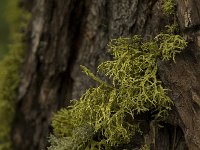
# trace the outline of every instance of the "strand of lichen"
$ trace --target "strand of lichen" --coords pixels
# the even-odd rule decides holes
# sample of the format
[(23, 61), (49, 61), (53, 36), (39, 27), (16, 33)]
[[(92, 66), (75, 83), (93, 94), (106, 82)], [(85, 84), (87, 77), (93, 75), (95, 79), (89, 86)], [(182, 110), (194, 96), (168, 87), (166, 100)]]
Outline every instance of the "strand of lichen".
[[(9, 51), (0, 62), (0, 92), (1, 90), (0, 97), (0, 123), (1, 121), (0, 128), (0, 150), (12, 150), (10, 133), (11, 129), (11, 126), (13, 119), (15, 111), (15, 103), (18, 85), (19, 85), (20, 76), (19, 73), (21, 64), (23, 60), (24, 54), (25, 45), (23, 44), (22, 40), (24, 36), (23, 33), (20, 33), (19, 29), (23, 27), (20, 24), (20, 19), (22, 19), (27, 22), (30, 15), (24, 12), (23, 10), (19, 9), (17, 5), (18, 1), (17, 0), (7, 1), (8, 8), (12, 10), (11, 11), (15, 10), (15, 12), (11, 14), (13, 15), (7, 17), (9, 23), (14, 23), (14, 25), (11, 25), (10, 28), (11, 32), (10, 33), (10, 39), (11, 43), (9, 46)], [(25, 28), (24, 26), (23, 29)]]
[(162, 87), (161, 82), (157, 80), (156, 76), (157, 72), (157, 66), (156, 61), (159, 56), (165, 61), (172, 59), (174, 60), (175, 55), (185, 48), (187, 43), (185, 41), (181, 36), (169, 34), (160, 34), (153, 40), (145, 43), (140, 36), (134, 36), (131, 38), (121, 38), (112, 40), (108, 45), (109, 51), (113, 56), (113, 60), (104, 62), (98, 66), (98, 71), (104, 74), (113, 81), (111, 86), (102, 81), (87, 69), (83, 68), (87, 75), (99, 83), (98, 87), (89, 89), (81, 96), (80, 100), (74, 100), (73, 105), (60, 111), (54, 115), (53, 122), (54, 134), (50, 139), (51, 145), (48, 150), (75, 150), (79, 149), (82, 150), (89, 149), (93, 150), (98, 149), (111, 149), (111, 147), (121, 144), (129, 142), (131, 137), (137, 132), (139, 131), (139, 125), (135, 119), (136, 115), (149, 111), (153, 111), (157, 112), (156, 117), (158, 119), (163, 119), (171, 108), (172, 102), (166, 94), (167, 90)]

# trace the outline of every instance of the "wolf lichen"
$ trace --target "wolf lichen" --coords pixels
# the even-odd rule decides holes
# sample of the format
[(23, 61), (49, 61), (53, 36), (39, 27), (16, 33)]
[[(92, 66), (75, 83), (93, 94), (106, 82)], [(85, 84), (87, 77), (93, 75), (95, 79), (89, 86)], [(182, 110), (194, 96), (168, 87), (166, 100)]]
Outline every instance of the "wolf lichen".
[(174, 14), (175, 10), (175, 4), (174, 0), (164, 0), (162, 7), (162, 9), (165, 15), (170, 15)]
[(64, 108), (55, 114), (53, 120), (52, 125), (54, 129), (54, 135), (50, 137), (51, 146), (47, 149), (52, 150), (89, 150), (104, 149), (108, 150), (120, 144), (127, 143), (136, 132), (140, 131), (139, 124), (135, 118), (138, 115), (150, 111), (154, 111), (156, 119), (163, 119), (171, 108), (172, 102), (170, 98), (166, 95), (167, 89), (162, 88), (162, 82), (158, 80), (156, 76), (158, 68), (156, 62), (159, 57), (166, 61), (173, 59), (174, 61), (175, 54), (179, 53), (185, 48), (187, 43), (185, 41), (181, 36), (170, 34), (160, 34), (150, 41), (144, 41), (141, 37), (136, 35), (130, 38), (120, 38), (111, 40), (108, 45), (109, 51), (113, 56), (113, 60), (101, 63), (98, 67), (98, 72), (103, 74), (111, 80), (111, 83), (107, 83), (96, 76), (88, 69), (86, 67), (82, 66), (83, 71), (92, 79), (99, 83), (99, 86), (95, 88), (90, 88), (83, 94), (79, 100), (73, 100), (71, 106)]

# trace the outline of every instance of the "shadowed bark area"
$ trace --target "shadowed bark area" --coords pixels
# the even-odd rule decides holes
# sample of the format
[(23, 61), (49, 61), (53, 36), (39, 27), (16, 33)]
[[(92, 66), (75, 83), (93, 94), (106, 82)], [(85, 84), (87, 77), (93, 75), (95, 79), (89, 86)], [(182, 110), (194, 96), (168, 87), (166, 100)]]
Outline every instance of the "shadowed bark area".
[[(47, 145), (47, 137), (49, 133), (52, 113), (60, 108), (69, 104), (69, 100), (79, 98), (85, 89), (95, 84), (84, 75), (79, 66), (84, 65), (95, 71), (97, 65), (101, 62), (110, 58), (106, 52), (106, 45), (110, 39), (125, 36), (130, 36), (138, 33), (148, 39), (153, 37), (163, 29), (165, 25), (172, 21), (172, 18), (167, 18), (161, 11), (162, 0), (98, 0), (94, 1), (90, 0), (33, 0), (32, 5), (28, 5), (28, 0), (23, 0), (26, 6), (32, 10), (33, 15), (29, 30), (29, 47), (23, 67), (16, 114), (12, 133), (14, 148), (16, 150), (37, 150), (44, 149)], [(198, 118), (200, 114), (200, 77), (199, 79), (200, 71), (199, 53), (200, 41), (200, 1), (194, 0), (177, 0), (177, 16), (180, 27), (181, 33), (189, 41), (189, 47), (182, 53), (176, 57), (176, 65), (172, 62), (163, 62), (158, 59), (159, 69), (159, 77), (167, 88), (172, 89), (169, 93), (175, 104), (168, 120), (162, 124), (164, 128), (158, 128), (156, 123), (141, 115), (141, 125), (144, 130), (143, 136), (139, 135), (133, 138), (132, 142), (126, 145), (122, 145), (117, 149), (133, 149), (139, 147), (145, 143), (150, 144), (152, 149), (159, 150), (196, 150), (200, 149), (200, 122)]]

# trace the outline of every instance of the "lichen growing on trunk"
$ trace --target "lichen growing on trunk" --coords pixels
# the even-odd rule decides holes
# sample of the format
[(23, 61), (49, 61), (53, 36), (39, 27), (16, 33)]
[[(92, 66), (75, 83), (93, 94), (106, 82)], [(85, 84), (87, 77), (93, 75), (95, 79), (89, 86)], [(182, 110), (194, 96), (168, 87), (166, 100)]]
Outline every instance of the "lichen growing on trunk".
[[(72, 105), (57, 112), (54, 116), (52, 124), (54, 131), (50, 138), (51, 146), (47, 149), (52, 150), (62, 150), (67, 149), (78, 150), (112, 149), (118, 145), (128, 143), (137, 131), (141, 133), (140, 124), (135, 117), (146, 112), (154, 112), (152, 117), (156, 120), (163, 120), (167, 115), (173, 103), (167, 95), (168, 90), (162, 87), (162, 82), (157, 79), (157, 59), (159, 58), (165, 61), (173, 60), (175, 63), (175, 55), (183, 50), (187, 46), (187, 42), (179, 35), (173, 34), (175, 30), (176, 19), (174, 19), (174, 24), (170, 26), (167, 26), (167, 33), (159, 33), (153, 40), (145, 41), (138, 35), (128, 38), (120, 38), (111, 40), (108, 45), (108, 51), (113, 56), (113, 60), (101, 63), (98, 67), (98, 73), (102, 74), (111, 80), (109, 83), (103, 81), (98, 77), (93, 74), (90, 70), (83, 66), (82, 67), (83, 71), (91, 78), (97, 82), (99, 86), (95, 88), (90, 88), (83, 94), (79, 100), (73, 100)], [(174, 15), (175, 5), (173, 0), (168, 0), (163, 2), (163, 13), (168, 16)], [(148, 144), (140, 148), (143, 149), (149, 149)]]
[(175, 60), (175, 54), (179, 53), (185, 48), (187, 44), (183, 38), (179, 35), (167, 34), (162, 33), (158, 35), (151, 41), (144, 41), (141, 37), (136, 35), (130, 38), (123, 38), (113, 39), (108, 45), (109, 53), (113, 55), (113, 60), (101, 63), (98, 67), (98, 72), (103, 74), (111, 80), (111, 83), (107, 83), (96, 76), (87, 68), (82, 66), (83, 71), (90, 77), (99, 83), (98, 87), (89, 89), (81, 96), (80, 100), (73, 100), (72, 105), (59, 111), (59, 112), (54, 115), (53, 121), (54, 135), (51, 136), (50, 141), (52, 145), (49, 148), (49, 150), (55, 150), (70, 149), (74, 150), (78, 149), (82, 150), (89, 149), (93, 150), (98, 149), (111, 149), (119, 144), (128, 143), (133, 135), (137, 132), (140, 132), (139, 124), (135, 118), (138, 115), (147, 112), (154, 112), (154, 118), (158, 120), (163, 119), (171, 108), (172, 103), (171, 99), (167, 96), (167, 89), (162, 88), (162, 82), (158, 80), (156, 76), (158, 68), (156, 62), (158, 58), (162, 58), (164, 62), (171, 59)]

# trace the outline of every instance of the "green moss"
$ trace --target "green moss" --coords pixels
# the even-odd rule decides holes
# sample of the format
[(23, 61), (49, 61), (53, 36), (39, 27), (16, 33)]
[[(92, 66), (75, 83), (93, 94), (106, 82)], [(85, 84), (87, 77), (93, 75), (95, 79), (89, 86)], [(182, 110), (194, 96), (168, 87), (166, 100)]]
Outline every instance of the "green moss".
[(99, 83), (98, 87), (89, 89), (83, 94), (79, 100), (73, 100), (72, 105), (57, 112), (54, 116), (52, 125), (54, 129), (54, 135), (50, 138), (51, 146), (47, 149), (52, 150), (74, 150), (81, 149), (79, 150), (111, 149), (117, 145), (130, 142), (131, 137), (137, 132), (140, 132), (139, 124), (135, 118), (138, 115), (152, 110), (155, 114), (155, 118), (159, 120), (164, 118), (169, 110), (171, 109), (172, 101), (166, 94), (167, 90), (162, 87), (162, 83), (156, 77), (158, 67), (156, 63), (158, 57), (162, 58), (165, 61), (175, 58), (175, 54), (179, 53), (185, 48), (187, 44), (183, 38), (178, 35), (168, 34), (160, 34), (150, 41), (145, 41), (139, 36), (134, 36), (130, 38), (123, 38), (113, 39), (108, 45), (109, 51), (113, 56), (113, 60), (104, 62), (98, 66), (98, 72), (103, 74), (111, 80), (110, 84), (103, 81), (92, 73), (86, 67), (82, 66), (83, 71), (94, 80)]
[[(14, 31), (10, 34), (11, 43), (9, 46), (9, 50), (8, 54), (4, 56), (4, 57), (0, 62), (0, 92), (1, 90), (0, 97), (0, 123), (1, 121), (0, 128), (0, 150), (10, 150), (11, 148), (11, 141), (10, 136), (11, 126), (13, 119), (13, 118), (15, 111), (15, 103), (18, 85), (19, 85), (20, 75), (20, 67), (23, 60), (24, 51), (25, 47), (22, 41), (24, 35), (18, 31), (20, 22), (18, 22), (14, 28), (10, 30)], [(19, 10), (14, 13), (16, 18), (20, 17), (25, 16), (25, 14), (21, 12), (24, 12)], [(17, 9), (17, 4), (15, 0), (15, 2), (12, 0), (11, 4), (13, 1), (16, 5), (13, 5), (12, 9)]]

